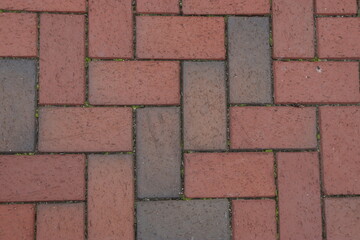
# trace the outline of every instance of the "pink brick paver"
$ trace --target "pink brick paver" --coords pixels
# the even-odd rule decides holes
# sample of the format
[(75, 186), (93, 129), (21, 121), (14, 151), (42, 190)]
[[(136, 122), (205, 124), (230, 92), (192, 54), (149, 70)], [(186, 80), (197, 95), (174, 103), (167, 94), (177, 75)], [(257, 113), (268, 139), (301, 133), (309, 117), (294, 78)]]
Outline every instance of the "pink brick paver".
[(163, 14), (178, 14), (180, 10), (179, 7), (179, 1), (177, 0), (137, 0), (136, 4), (136, 8), (138, 13), (144, 13)]
[(358, 8), (357, 4), (357, 0), (316, 0), (316, 12), (317, 14), (326, 15), (347, 15), (356, 14)]
[(2, 0), (0, 3), (0, 9), (11, 10), (19, 10), (34, 11), (61, 12), (86, 12), (86, 0), (61, 0), (63, 1), (55, 0), (33, 0), (29, 1), (19, 0)]

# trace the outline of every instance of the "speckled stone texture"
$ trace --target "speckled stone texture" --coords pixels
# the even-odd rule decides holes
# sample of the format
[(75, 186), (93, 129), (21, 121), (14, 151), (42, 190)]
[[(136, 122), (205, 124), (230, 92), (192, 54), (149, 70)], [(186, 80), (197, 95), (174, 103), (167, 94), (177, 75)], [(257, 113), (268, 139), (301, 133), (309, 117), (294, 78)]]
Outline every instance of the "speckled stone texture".
[(338, 195), (355, 194), (360, 194), (360, 136), (360, 106), (346, 106), (342, 107), (320, 107), (320, 125), (322, 157), (323, 165), (324, 190), (326, 194)]
[(181, 161), (181, 149), (180, 144), (181, 140), (180, 123), (180, 109), (175, 107), (163, 108), (146, 108), (137, 110), (136, 123), (136, 138), (137, 184), (137, 197), (143, 198), (179, 197), (181, 190), (181, 177), (180, 173)]
[(230, 103), (272, 103), (271, 70), (271, 61), (269, 41), (269, 18), (265, 17), (230, 17), (228, 21), (229, 55), (229, 68), (230, 90)]
[(67, 104), (72, 105), (83, 104), (85, 100), (85, 17), (81, 15), (47, 14), (41, 14), (40, 21), (41, 32), (40, 33), (40, 55), (39, 62), (40, 66), (39, 79), (40, 90), (39, 91), (39, 104), (45, 104), (62, 105)]
[(105, 152), (128, 151), (132, 150), (132, 108), (101, 108), (63, 107), (45, 107), (40, 109), (39, 126), (39, 151), (44, 152)]
[(89, 100), (91, 104), (96, 105), (169, 105), (180, 104), (180, 66), (179, 62), (161, 61), (128, 61), (120, 62), (100, 61), (98, 62), (91, 62), (89, 66)]
[(10, 60), (0, 59), (0, 141), (0, 152), (31, 152), (35, 150), (35, 96), (36, 74), (36, 62), (33, 60)]
[(213, 197), (217, 198), (226, 197), (270, 197), (275, 195), (275, 184), (273, 175), (274, 171), (274, 161), (272, 153), (191, 153), (185, 155), (185, 175), (184, 179), (185, 183), (184, 187), (186, 197), (193, 198), (208, 198)]
[(229, 222), (229, 203), (225, 200), (195, 200), (191, 201), (173, 201), (137, 202), (137, 240), (144, 240), (173, 239), (182, 240), (194, 239), (211, 240), (217, 240), (230, 239)]
[(136, 54), (138, 58), (143, 59), (225, 59), (225, 26), (224, 19), (220, 17), (204, 18), (206, 17), (191, 17), (161, 16), (138, 16), (136, 19), (137, 32), (136, 30)]
[(225, 75), (225, 65), (220, 62), (185, 62), (183, 65), (183, 113), (184, 139), (184, 148), (188, 150), (215, 150), (226, 149), (226, 108)]
[(89, 0), (89, 56), (93, 58), (123, 58), (127, 59), (133, 57), (133, 33), (132, 0)]
[(40, 155), (28, 156), (6, 155), (0, 155), (0, 190), (0, 202), (12, 202), (35, 201), (54, 201), (81, 200), (85, 199), (85, 155)]

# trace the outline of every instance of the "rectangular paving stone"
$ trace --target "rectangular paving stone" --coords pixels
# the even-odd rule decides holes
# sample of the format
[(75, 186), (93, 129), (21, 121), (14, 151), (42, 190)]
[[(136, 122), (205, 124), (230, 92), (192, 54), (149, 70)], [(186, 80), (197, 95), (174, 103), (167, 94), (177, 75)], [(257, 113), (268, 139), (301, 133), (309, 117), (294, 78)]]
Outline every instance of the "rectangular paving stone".
[(316, 0), (316, 13), (322, 15), (346, 15), (357, 14), (358, 7), (357, 4), (357, 0)]
[(295, 59), (302, 58), (313, 58), (315, 53), (314, 40), (314, 5), (313, 0), (272, 0), (273, 19), (272, 31), (273, 35), (273, 56), (276, 58), (291, 58)]
[(269, 17), (230, 17), (228, 21), (229, 55), (229, 70), (230, 92), (230, 103), (268, 103), (272, 102), (271, 58), (270, 54), (269, 37)]
[(343, 18), (339, 18), (325, 17), (323, 18), (317, 18), (317, 34), (318, 54), (320, 58), (326, 58), (341, 59), (345, 58), (350, 59), (360, 59), (360, 17)]
[(180, 126), (180, 109), (174, 107), (168, 108), (145, 108), (137, 110), (136, 125), (136, 141), (137, 193), (137, 197), (144, 198), (178, 197), (181, 190), (180, 168), (181, 166), (181, 148), (180, 143), (181, 139)]
[(33, 0), (29, 1), (25, 0), (1, 0), (0, 5), (0, 9), (11, 10), (17, 10), (34, 11), (57, 12), (86, 12), (86, 0), (60, 0), (62, 1), (56, 0)]
[(320, 107), (320, 122), (321, 144), (321, 153), (323, 164), (323, 178), (325, 194), (332, 195), (360, 194), (360, 147), (360, 106), (346, 106), (342, 107)]
[(133, 164), (133, 157), (130, 155), (120, 155), (90, 155), (88, 158), (88, 219), (88, 240), (109, 239), (125, 239), (129, 240), (134, 239), (134, 187)]
[(89, 0), (89, 57), (96, 58), (124, 58), (128, 59), (133, 57), (133, 28), (132, 5), (132, 0)]
[(35, 155), (31, 156), (5, 155), (0, 155), (0, 202), (12, 202), (35, 201), (56, 201), (81, 200), (85, 199), (85, 155)]
[(282, 240), (322, 239), (321, 201), (320, 196), (319, 168), (318, 153), (316, 152), (300, 152), (296, 153), (277, 153), (278, 167), (278, 180), (279, 202), (280, 236)]
[(225, 59), (225, 27), (224, 18), (220, 17), (194, 17), (172, 16), (138, 16), (136, 19), (136, 54), (138, 58), (143, 59)]
[(38, 149), (42, 152), (101, 152), (132, 151), (132, 108), (122, 108), (104, 107), (100, 108), (64, 107), (45, 107), (40, 109), (39, 116), (39, 142)]
[(190, 201), (151, 201), (137, 202), (137, 236), (138, 240), (147, 240), (170, 239), (184, 240), (193, 239), (209, 240), (220, 239), (230, 239), (229, 222), (228, 200), (192, 200)]
[(35, 102), (36, 68), (36, 62), (33, 60), (12, 60), (0, 59), (0, 124), (0, 152), (33, 152), (35, 147)]
[(185, 62), (183, 65), (183, 112), (184, 144), (184, 148), (188, 150), (221, 150), (226, 149), (227, 142), (226, 141), (226, 111), (225, 78), (225, 65), (221, 62)]
[(231, 149), (291, 149), (295, 148), (299, 149), (310, 148), (316, 148), (317, 144), (316, 135), (316, 115), (315, 108), (311, 107), (298, 108), (294, 107), (230, 107), (230, 131)]
[(272, 153), (191, 153), (185, 155), (185, 173), (184, 182), (185, 195), (190, 198), (233, 197), (265, 197), (274, 196), (275, 192), (274, 171), (274, 161)]
[(180, 10), (179, 7), (179, 1), (177, 0), (137, 0), (136, 3), (136, 9), (138, 13), (143, 13), (150, 14), (148, 13), (157, 14), (178, 14)]
[(40, 58), (39, 83), (40, 87), (39, 92), (39, 103), (53, 105), (70, 105), (83, 104), (85, 100), (85, 19), (83, 15), (47, 14), (41, 14), (40, 19)]
[(33, 240), (34, 236), (35, 216), (35, 205), (31, 204), (11, 204), (7, 205), (0, 205), (0, 235), (1, 239), (12, 240), (12, 239), (17, 240), (17, 239), (26, 240)]
[(328, 240), (339, 240), (337, 239), (346, 240), (352, 240), (357, 239), (360, 235), (360, 223), (359, 219), (360, 213), (360, 197), (355, 197), (353, 198), (326, 198), (325, 201), (326, 230)]
[[(36, 14), (28, 13), (0, 13), (0, 32), (3, 34), (0, 34), (0, 57), (37, 57), (37, 41), (38, 37), (37, 30), (37, 18)], [(1, 5), (2, 5), (3, 0), (2, 0), (0, 4), (0, 9), (2, 9)]]
[(360, 102), (359, 64), (355, 62), (284, 62), (276, 61), (274, 64), (274, 84), (275, 102), (283, 104), (294, 103), (306, 103), (310, 104), (317, 103), (356, 103)]
[(233, 240), (253, 240), (276, 239), (277, 233), (276, 226), (275, 205), (275, 201), (270, 199), (266, 199), (262, 200), (232, 200), (232, 218)]
[(41, 204), (37, 205), (36, 240), (47, 240), (50, 238), (53, 240), (76, 239), (84, 239), (84, 203), (67, 203), (63, 204)]
[(97, 61), (89, 63), (89, 100), (91, 104), (100, 105), (163, 105), (180, 104), (180, 67), (179, 62), (155, 61), (125, 61), (121, 62), (105, 61)]
[(182, 0), (183, 7), (182, 8), (184, 14), (228, 14), (257, 15), (268, 14), (270, 11), (270, 2), (266, 0), (258, 0), (254, 1), (250, 0), (241, 0), (243, 1), (235, 0)]

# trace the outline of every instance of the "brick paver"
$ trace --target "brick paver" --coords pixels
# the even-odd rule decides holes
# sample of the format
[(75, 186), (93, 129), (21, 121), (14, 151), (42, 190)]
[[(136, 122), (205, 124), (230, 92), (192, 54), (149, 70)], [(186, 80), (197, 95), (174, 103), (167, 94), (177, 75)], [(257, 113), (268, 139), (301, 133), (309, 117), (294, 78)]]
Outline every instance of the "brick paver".
[(0, 0), (0, 240), (68, 239), (109, 240), (354, 240), (360, 239), (359, 199), (360, 193), (360, 82), (359, 76), (360, 44), (359, 0), (48, 0)]
[(36, 225), (37, 223), (36, 239), (41, 240), (45, 240), (49, 238), (50, 235), (52, 240), (75, 239), (84, 239), (84, 203), (72, 203), (70, 204), (41, 204), (37, 206), (37, 216)]

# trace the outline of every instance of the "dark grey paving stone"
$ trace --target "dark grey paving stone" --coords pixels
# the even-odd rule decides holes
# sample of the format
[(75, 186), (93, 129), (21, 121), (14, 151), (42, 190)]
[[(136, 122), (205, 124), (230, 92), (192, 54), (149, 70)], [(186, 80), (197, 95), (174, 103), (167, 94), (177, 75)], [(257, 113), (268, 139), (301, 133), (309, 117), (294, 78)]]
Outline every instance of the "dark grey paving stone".
[(230, 17), (228, 22), (229, 40), (229, 68), (230, 90), (230, 103), (272, 103), (271, 77), (271, 55), (269, 43), (269, 17)]
[(2, 59), (0, 62), (0, 152), (33, 152), (35, 145), (35, 114), (36, 62), (33, 60), (18, 60)]
[(157, 108), (145, 108), (137, 110), (136, 125), (136, 146), (137, 176), (137, 196), (141, 198), (168, 197), (178, 197), (181, 190), (181, 175), (180, 171), (181, 163), (181, 157), (180, 110), (176, 107), (159, 107)]
[(228, 209), (229, 208), (227, 200), (191, 200), (189, 201), (147, 201), (137, 203), (137, 236), (138, 240), (230, 240), (229, 220)]

